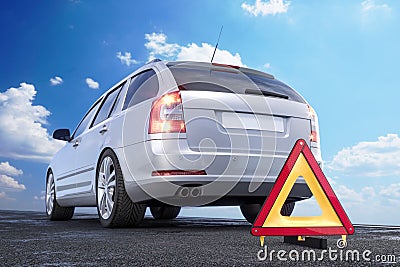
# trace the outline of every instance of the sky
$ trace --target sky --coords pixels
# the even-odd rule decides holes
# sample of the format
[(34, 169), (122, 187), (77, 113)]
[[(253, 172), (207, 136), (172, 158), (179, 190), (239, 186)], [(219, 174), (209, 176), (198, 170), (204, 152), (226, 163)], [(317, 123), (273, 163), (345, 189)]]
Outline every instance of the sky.
[[(44, 210), (45, 173), (48, 162), (63, 143), (50, 138), (56, 128), (74, 129), (91, 104), (110, 87), (151, 59), (209, 61), (222, 25), (223, 30), (214, 61), (250, 67), (270, 73), (294, 88), (313, 106), (319, 117), (322, 154), (325, 173), (353, 223), (400, 224), (400, 190), (399, 83), (397, 79), (400, 59), (400, 38), (398, 26), (400, 22), (400, 2), (395, 0), (307, 1), (264, 0), (196, 1), (173, 0), (169, 1), (95, 1), (85, 0), (35, 1), (22, 0), (0, 2), (0, 102), (0, 209)], [(238, 208), (186, 208), (181, 214), (191, 216), (216, 216), (242, 218)], [(295, 212), (317, 210), (315, 202), (309, 201), (297, 206)]]

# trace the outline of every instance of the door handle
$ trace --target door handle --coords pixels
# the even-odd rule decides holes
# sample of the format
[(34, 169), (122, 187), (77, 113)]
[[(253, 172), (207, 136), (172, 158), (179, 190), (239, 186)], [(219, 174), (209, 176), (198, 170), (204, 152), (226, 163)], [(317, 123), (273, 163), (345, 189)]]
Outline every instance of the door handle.
[(104, 127), (98, 132), (101, 134), (102, 134), (108, 131), (108, 129), (106, 125), (102, 126)]
[(79, 147), (79, 141), (75, 141), (73, 145), (73, 146), (75, 149), (78, 145)]

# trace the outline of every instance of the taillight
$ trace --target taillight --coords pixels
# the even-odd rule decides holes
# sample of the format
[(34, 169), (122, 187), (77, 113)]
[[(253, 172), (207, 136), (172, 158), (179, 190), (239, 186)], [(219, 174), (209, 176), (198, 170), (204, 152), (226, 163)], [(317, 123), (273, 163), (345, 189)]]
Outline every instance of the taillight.
[(150, 117), (148, 133), (150, 134), (161, 133), (185, 133), (186, 131), (183, 113), (182, 101), (179, 90), (174, 92), (168, 93), (162, 96), (158, 99), (153, 102)]
[(312, 107), (308, 105), (307, 104), (309, 115), (310, 120), (311, 118), (311, 126), (310, 141), (313, 142), (319, 143), (319, 135), (318, 131), (319, 129), (318, 122), (318, 118), (316, 113)]
[(316, 115), (316, 113), (314, 109), (309, 105), (307, 105), (309, 115), (308, 116), (313, 120), (315, 119)]
[(310, 139), (312, 142), (318, 142), (318, 133), (316, 131), (312, 130), (311, 132)]

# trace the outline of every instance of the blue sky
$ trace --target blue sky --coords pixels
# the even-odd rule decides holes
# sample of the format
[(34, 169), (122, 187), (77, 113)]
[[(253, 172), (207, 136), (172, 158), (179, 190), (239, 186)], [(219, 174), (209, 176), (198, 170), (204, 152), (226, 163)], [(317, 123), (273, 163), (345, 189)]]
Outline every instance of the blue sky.
[[(400, 38), (398, 33), (400, 2), (392, 0), (317, 1), (247, 0), (223, 1), (112, 1), (66, 0), (62, 1), (3, 1), (0, 5), (0, 26), (2, 38), (0, 45), (0, 177), (0, 209), (26, 209), (43, 210), (44, 176), (48, 160), (61, 145), (48, 137), (57, 128), (74, 128), (91, 104), (107, 89), (151, 58), (209, 60), (222, 24), (224, 28), (216, 58), (218, 62), (239, 64), (269, 72), (299, 91), (310, 103), (319, 114), (321, 141), (326, 173), (353, 222), (400, 224), (400, 214), (392, 211), (400, 209), (400, 178), (399, 98), (398, 73)], [(185, 214), (200, 214), (214, 216), (215, 209), (187, 209)], [(239, 217), (238, 209), (225, 209), (228, 216)], [(315, 207), (311, 202), (298, 209), (306, 209)]]

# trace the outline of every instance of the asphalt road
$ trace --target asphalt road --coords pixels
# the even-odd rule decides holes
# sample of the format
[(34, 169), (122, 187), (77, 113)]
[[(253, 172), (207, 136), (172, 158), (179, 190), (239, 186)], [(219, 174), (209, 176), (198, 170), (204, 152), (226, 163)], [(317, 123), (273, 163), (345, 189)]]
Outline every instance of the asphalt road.
[[(270, 237), (266, 239), (268, 257), (263, 260), (264, 254), (261, 250), (259, 239), (250, 234), (251, 225), (242, 220), (198, 218), (179, 218), (168, 222), (156, 221), (147, 217), (140, 228), (118, 229), (103, 229), (94, 215), (76, 214), (72, 220), (65, 222), (49, 222), (43, 213), (33, 212), (0, 211), (0, 266), (7, 266), (255, 266), (400, 266), (400, 227), (386, 227), (356, 226), (356, 233), (348, 238), (348, 246), (342, 250), (337, 247), (337, 237), (328, 237), (328, 250), (331, 246), (331, 254), (318, 249), (313, 249), (316, 254), (316, 260), (312, 261), (313, 257), (311, 252), (311, 262), (306, 251), (312, 249), (283, 243), (283, 237)], [(345, 254), (350, 250), (358, 250), (361, 261), (352, 261), (350, 252), (346, 262)], [(372, 252), (364, 254), (369, 261), (362, 258), (362, 253), (367, 250)], [(284, 261), (278, 259), (277, 254), (282, 249), (281, 256)], [(383, 258), (392, 263), (382, 263)], [(296, 259), (296, 250), (300, 260), (289, 260)], [(273, 249), (272, 262), (269, 257)], [(336, 256), (336, 260), (329, 259)], [(323, 256), (323, 260), (317, 260)]]

